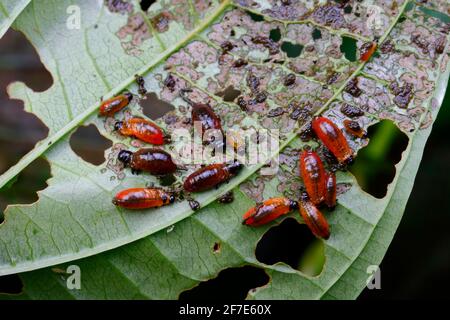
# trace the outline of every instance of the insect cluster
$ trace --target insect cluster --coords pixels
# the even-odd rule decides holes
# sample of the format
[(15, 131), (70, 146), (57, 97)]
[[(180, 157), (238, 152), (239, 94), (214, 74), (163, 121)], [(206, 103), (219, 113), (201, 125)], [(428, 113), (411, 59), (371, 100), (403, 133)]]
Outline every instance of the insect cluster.
[[(248, 210), (243, 217), (243, 224), (251, 226), (257, 226), (265, 224), (273, 220), (294, 210), (298, 210), (301, 216), (313, 234), (318, 238), (328, 239), (330, 235), (330, 227), (323, 213), (319, 210), (320, 206), (324, 205), (332, 210), (336, 205), (336, 177), (334, 172), (325, 170), (322, 160), (316, 152), (306, 149), (299, 154), (299, 159), (300, 173), (304, 183), (305, 189), (298, 201), (282, 197), (269, 199)], [(312, 120), (311, 127), (317, 137), (332, 154), (337, 160), (341, 166), (345, 166), (353, 161), (354, 154), (341, 130), (329, 119), (325, 117), (317, 117)]]
[[(142, 148), (134, 152), (127, 150), (121, 150), (118, 154), (118, 160), (131, 169), (133, 175), (143, 171), (156, 176), (163, 176), (171, 174), (177, 171), (178, 167), (168, 152), (157, 148)], [(183, 183), (184, 192), (192, 193), (205, 191), (216, 187), (237, 175), (243, 166), (240, 162), (235, 160), (230, 163), (218, 163), (205, 166), (189, 175)], [(177, 192), (166, 191), (160, 188), (130, 188), (117, 193), (113, 200), (114, 205), (128, 209), (149, 209), (169, 205), (175, 202)], [(133, 137), (150, 144), (160, 146), (170, 142), (170, 138), (164, 134), (163, 130), (153, 122), (142, 118), (133, 117), (115, 123), (114, 130), (125, 136)], [(185, 95), (188, 90), (182, 91), (182, 96), (192, 107), (191, 117), (193, 121), (201, 123), (203, 131), (212, 129), (219, 130), (223, 137), (223, 132), (220, 119), (208, 104), (193, 103)], [(105, 101), (101, 104), (99, 114), (103, 116), (112, 116), (128, 106), (134, 96), (129, 93), (125, 93)], [(195, 210), (199, 208), (197, 201), (189, 200), (191, 208)], [(208, 143), (223, 143), (223, 141), (216, 141), (212, 138)]]
[[(284, 197), (277, 197), (266, 200), (249, 209), (243, 216), (243, 224), (254, 227), (266, 224), (297, 209), (304, 221), (314, 235), (320, 238), (328, 239), (330, 235), (330, 227), (320, 208), (324, 206), (331, 210), (335, 208), (337, 191), (336, 184), (335, 167), (327, 171), (318, 153), (307, 148), (299, 153), (299, 170), (305, 186), (298, 201)], [(134, 174), (144, 171), (156, 176), (162, 176), (175, 173), (179, 169), (173, 160), (170, 154), (165, 151), (155, 148), (142, 148), (134, 152), (126, 150), (121, 150), (118, 155), (118, 160), (131, 169)], [(206, 191), (216, 187), (223, 183), (228, 181), (239, 173), (243, 166), (239, 161), (235, 160), (227, 163), (215, 163), (204, 166), (192, 173), (184, 180), (181, 193), (193, 193)], [(340, 128), (328, 118), (320, 116), (314, 118), (309, 125), (311, 131), (321, 142), (338, 163), (338, 167), (344, 167), (353, 161), (354, 153)], [(169, 205), (175, 202), (181, 192), (166, 191), (160, 188), (131, 188), (120, 192), (113, 198), (113, 203), (117, 206), (129, 209), (143, 209), (154, 208)], [(160, 127), (148, 120), (134, 117), (121, 121), (117, 121), (114, 126), (115, 131), (125, 136), (131, 136), (150, 144), (160, 146), (171, 141)], [(179, 95), (192, 106), (191, 116), (192, 120), (200, 123), (203, 131), (215, 129), (221, 134), (222, 139), (209, 138), (205, 143), (224, 145), (227, 139), (224, 135), (220, 119), (208, 103), (195, 103), (188, 99), (186, 93), (191, 90), (185, 88)], [(125, 93), (102, 103), (100, 110), (100, 116), (112, 116), (127, 106), (134, 97), (129, 93)], [(344, 120), (344, 128), (349, 134), (361, 138), (366, 134), (355, 120)], [(354, 116), (360, 116), (357, 110), (350, 106), (344, 106), (342, 112)], [(199, 209), (199, 203), (186, 197), (193, 210)], [(233, 198), (228, 193), (226, 199), (219, 198), (220, 203), (230, 203)], [(236, 139), (229, 139), (234, 147)]]

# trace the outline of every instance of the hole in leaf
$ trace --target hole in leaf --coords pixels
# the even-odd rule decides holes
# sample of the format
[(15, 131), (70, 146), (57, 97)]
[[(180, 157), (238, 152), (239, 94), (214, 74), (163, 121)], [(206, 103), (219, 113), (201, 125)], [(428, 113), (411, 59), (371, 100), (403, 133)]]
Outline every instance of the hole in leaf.
[(174, 110), (175, 110), (174, 106), (169, 103), (162, 100), (158, 98), (158, 96), (154, 93), (148, 93), (145, 99), (140, 100), (140, 104), (143, 110), (143, 113), (148, 117), (153, 120), (155, 120)]
[(23, 284), (20, 278), (17, 274), (13, 274), (15, 275), (9, 275), (0, 277), (0, 293), (7, 294), (19, 294), (21, 293), (23, 288)]
[(348, 5), (344, 7), (344, 12), (345, 14), (349, 14), (351, 13), (353, 9), (352, 6)]
[(221, 271), (217, 277), (208, 281), (202, 282), (197, 286), (192, 289), (182, 292), (179, 297), (179, 300), (197, 301), (202, 300), (206, 301), (217, 300), (241, 300), (245, 299), (249, 291), (249, 290), (266, 285), (270, 279), (263, 269), (250, 266), (242, 266), (244, 267), (230, 268)]
[[(438, 19), (442, 21), (442, 22), (446, 24), (450, 23), (450, 17), (446, 14), (443, 12), (436, 11), (423, 6), (419, 6), (418, 9), (419, 10), (430, 16)], [(403, 15), (403, 21), (406, 19)]]
[(237, 90), (231, 86), (229, 86), (223, 91), (216, 94), (217, 95), (223, 98), (224, 101), (229, 102), (233, 102), (236, 98), (240, 96), (241, 92), (242, 91)]
[(274, 41), (274, 42), (278, 42), (281, 38), (281, 32), (279, 28), (275, 28), (270, 31), (270, 39)]
[(314, 237), (306, 225), (300, 224), (293, 218), (287, 218), (280, 225), (270, 228), (264, 235), (258, 243), (255, 252), (257, 260), (268, 265), (272, 265), (278, 262), (284, 262), (293, 268), (311, 276), (316, 276), (321, 273), (325, 260), (323, 242)]
[(264, 16), (248, 11), (247, 12), (249, 16), (250, 16), (252, 20), (256, 22), (260, 22), (265, 20)]
[(313, 30), (312, 34), (313, 40), (317, 40), (322, 38), (322, 34), (320, 30), (316, 28), (316, 29)]
[[(4, 150), (0, 154), (0, 173), (4, 172), (13, 165), (17, 163), (25, 154), (32, 150), (37, 142), (47, 137), (48, 133), (48, 128), (34, 115), (23, 110), (23, 102), (16, 100), (11, 100), (7, 98), (5, 92), (1, 89), (0, 94), (0, 150)], [(0, 87), (3, 87), (3, 80), (0, 76)]]
[(8, 204), (31, 204), (38, 200), (37, 191), (44, 190), (47, 186), (47, 180), (52, 177), (49, 163), (44, 158), (38, 158), (27, 167), (14, 179), (0, 190), (0, 224), (4, 219), (4, 211)]
[(141, 0), (140, 2), (140, 6), (143, 11), (147, 11), (152, 4), (156, 2), (156, 0)]
[(281, 50), (285, 52), (289, 58), (294, 58), (300, 56), (301, 53), (303, 49), (303, 46), (299, 44), (294, 44), (290, 42), (283, 42), (281, 46)]
[(22, 81), (30, 88), (35, 91), (40, 92), (47, 90), (53, 83), (53, 79), (50, 73), (42, 63), (34, 47), (21, 32), (14, 31), (11, 27), (1, 40), (0, 38), (0, 70), (2, 74), (0, 84), (2, 88), (14, 81)]
[(355, 161), (349, 169), (355, 176), (361, 188), (368, 193), (377, 198), (381, 199), (386, 195), (388, 185), (393, 181), (396, 171), (395, 166), (401, 159), (402, 154), (408, 144), (409, 139), (391, 120), (383, 120), (382, 121), (368, 128), (369, 144), (364, 148), (359, 151)]
[[(9, 99), (6, 92), (7, 85), (17, 80), (25, 82), (27, 86), (36, 91), (44, 91), (52, 85), (53, 79), (41, 62), (35, 50), (22, 33), (10, 29), (0, 40), (0, 147), (0, 173), (4, 172), (19, 161), (27, 153), (34, 148), (34, 144), (48, 136), (48, 128), (34, 115), (24, 111), (22, 101)], [(17, 203), (27, 204), (35, 202), (37, 198), (36, 192), (43, 189), (47, 186), (46, 181), (50, 176), (50, 168), (48, 162), (40, 158), (32, 163), (18, 176), (0, 190), (0, 223), (3, 222), (3, 212), (7, 205)]]
[(106, 149), (110, 148), (112, 146), (112, 142), (108, 139), (101, 135), (96, 126), (91, 124), (92, 125), (79, 127), (72, 135), (70, 139), (70, 145), (73, 151), (84, 160), (94, 165), (99, 165), (105, 162), (105, 158), (104, 153)]
[[(450, 108), (442, 108), (438, 118), (433, 125), (433, 129), (427, 143), (413, 189), (408, 201), (403, 218), (396, 232), (396, 236), (391, 244), (380, 266), (382, 290), (373, 290), (365, 289), (357, 299), (431, 299), (449, 297), (448, 287), (450, 286), (450, 256), (448, 248), (450, 237), (448, 230), (450, 223), (450, 202), (446, 201), (450, 192), (450, 181), (447, 173), (450, 160), (450, 146), (447, 135), (450, 124)], [(442, 106), (450, 105), (450, 91), (448, 89)], [(419, 253), (422, 257), (412, 264), (411, 258)]]
[(357, 51), (357, 41), (354, 39), (349, 37), (343, 36), (342, 39), (342, 43), (340, 47), (341, 52), (343, 53), (346, 59), (352, 62), (356, 61)]
[(34, 147), (37, 142), (48, 136), (48, 128), (34, 115), (24, 111), (23, 102), (19, 100), (10, 100), (5, 89), (10, 83), (18, 80), (26, 83), (26, 85), (36, 91), (43, 91), (50, 87), (53, 81), (49, 73), (42, 64), (35, 50), (22, 33), (14, 31), (11, 28), (0, 40), (0, 151), (0, 173), (4, 172), (13, 165), (17, 163), (20, 159)]

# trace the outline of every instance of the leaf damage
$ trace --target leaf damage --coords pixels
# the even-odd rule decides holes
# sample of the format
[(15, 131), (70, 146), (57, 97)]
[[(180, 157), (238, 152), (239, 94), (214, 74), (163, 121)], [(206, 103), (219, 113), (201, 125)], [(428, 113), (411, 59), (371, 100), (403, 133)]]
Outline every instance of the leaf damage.
[[(433, 122), (433, 114), (428, 111), (428, 104), (433, 95), (444, 56), (440, 48), (449, 46), (442, 39), (443, 34), (435, 28), (439, 21), (434, 21), (426, 28), (410, 24), (424, 13), (415, 9), (407, 12), (407, 19), (397, 25), (380, 47), (379, 54), (366, 64), (345, 62), (339, 49), (342, 39), (340, 32), (351, 33), (362, 45), (364, 37), (374, 38), (375, 34), (363, 22), (368, 9), (366, 2), (355, 4), (350, 12), (345, 12), (345, 6), (329, 5), (314, 8), (298, 1), (269, 1), (270, 7), (260, 8), (260, 3), (240, 0), (209, 28), (201, 33), (144, 76), (148, 88), (157, 94), (159, 98), (175, 106), (175, 110), (166, 114), (157, 122), (169, 132), (177, 128), (192, 128), (189, 120), (191, 107), (179, 98), (181, 89), (193, 89), (188, 98), (194, 101), (209, 103), (221, 118), (227, 129), (236, 126), (257, 126), (281, 129), (284, 141), (301, 143), (284, 149), (280, 156), (281, 171), (277, 177), (256, 175), (239, 186), (242, 194), (255, 201), (261, 201), (265, 195), (280, 193), (297, 198), (303, 183), (298, 177), (298, 152), (305, 144), (293, 139), (291, 135), (300, 125), (304, 125), (317, 113), (323, 113), (343, 129), (343, 120), (354, 116), (363, 129), (381, 119), (393, 119), (400, 128), (409, 134), (428, 127)], [(326, 244), (327, 261), (340, 270), (332, 271), (339, 276), (345, 273), (364, 248), (373, 229), (371, 223), (376, 224), (384, 212), (377, 207), (372, 218), (365, 216), (359, 208), (352, 208), (348, 199), (357, 196), (360, 191), (345, 174), (338, 185), (339, 193), (343, 195), (342, 208), (358, 231), (348, 242), (344, 241), (347, 220), (341, 221), (338, 213), (331, 219), (337, 238)], [(117, 137), (112, 137), (115, 143), (109, 152), (104, 174), (115, 176), (114, 188), (145, 183), (144, 179), (130, 176), (117, 161), (117, 153), (121, 148), (128, 147), (128, 141), (118, 141)], [(303, 278), (278, 266), (270, 269), (271, 281), (267, 286), (251, 292), (254, 297), (267, 297), (276, 292), (276, 286), (295, 280), (303, 283)], [(135, 20), (121, 40), (131, 38), (132, 50), (142, 50), (149, 41), (156, 40), (150, 36), (149, 25)], [(304, 49), (296, 59), (288, 57), (269, 36), (272, 29), (280, 29), (280, 41), (288, 40), (303, 45)], [(312, 290), (307, 293), (314, 297), (320, 297), (338, 281), (325, 266), (322, 276), (308, 283), (319, 283), (325, 289), (319, 292)], [(402, 1), (374, 1), (383, 8), (391, 23), (401, 7)], [(201, 269), (209, 269), (196, 279), (211, 278), (221, 268), (208, 261)], [(191, 10), (180, 2), (173, 1), (174, 8), (164, 8), (174, 13), (172, 19), (179, 19), (181, 10)], [(240, 92), (239, 97), (231, 101), (218, 94), (231, 86)], [(346, 135), (352, 148), (358, 150), (367, 144), (367, 140)], [(254, 243), (236, 250), (242, 250), (247, 262), (253, 260)], [(255, 22), (241, 6), (264, 15), (264, 20)], [(152, 27), (162, 33), (170, 33), (174, 22), (162, 21), (162, 28)], [(180, 22), (188, 30), (192, 30), (193, 15)], [(220, 255), (227, 251), (227, 246), (238, 247), (236, 243), (221, 242)], [(103, 123), (91, 119), (108, 132), (111, 119)], [(245, 232), (231, 221), (228, 227), (236, 233)], [(96, 210), (105, 210), (114, 217), (121, 215), (105, 206)], [(200, 216), (210, 228), (220, 228), (207, 218)], [(202, 5), (205, 11), (210, 7), (204, 1), (194, 1), (195, 7)], [(316, 28), (321, 28), (321, 39), (314, 39), (313, 34)], [(300, 292), (283, 293), (290, 298), (303, 296)], [(166, 255), (178, 263), (179, 259), (167, 250)], [(299, 24), (293, 21), (306, 18), (314, 20)], [(211, 243), (220, 243), (211, 238), (206, 249), (211, 252)], [(94, 234), (95, 229), (84, 225), (89, 235)], [(132, 106), (132, 113), (140, 113), (139, 106)], [(124, 233), (117, 229), (114, 237), (123, 237)], [(316, 140), (309, 140), (308, 145), (317, 147)], [(88, 177), (98, 177), (85, 168)], [(189, 219), (178, 224), (196, 224)], [(339, 255), (352, 257), (349, 262)], [(155, 12), (148, 12), (149, 18), (154, 17)], [(134, 51), (134, 55), (142, 55), (142, 51)], [(125, 53), (130, 54), (129, 48), (124, 46)], [(132, 223), (132, 218), (120, 217)], [(195, 225), (192, 230), (204, 230)], [(260, 236), (264, 231), (257, 231), (255, 236)], [(328, 284), (322, 279), (332, 279)], [(195, 259), (193, 252), (189, 259)], [(133, 40), (136, 33), (141, 35)], [(423, 23), (431, 23), (423, 18)]]

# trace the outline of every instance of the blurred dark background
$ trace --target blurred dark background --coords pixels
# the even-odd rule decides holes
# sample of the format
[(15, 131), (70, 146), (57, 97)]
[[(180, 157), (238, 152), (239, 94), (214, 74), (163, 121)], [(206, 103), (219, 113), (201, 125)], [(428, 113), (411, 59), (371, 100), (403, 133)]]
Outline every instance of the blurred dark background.
[[(375, 299), (450, 298), (450, 294), (447, 289), (450, 285), (450, 235), (448, 231), (450, 224), (450, 174), (450, 144), (448, 134), (450, 122), (450, 96), (448, 92), (425, 150), (423, 159), (401, 224), (381, 266), (381, 290), (365, 290), (359, 298), (366, 300)], [(7, 85), (14, 81), (22, 81), (35, 91), (44, 91), (52, 85), (52, 78), (42, 65), (34, 49), (20, 33), (9, 31), (0, 42), (0, 174), (15, 163), (33, 147), (35, 143), (47, 135), (47, 128), (33, 115), (24, 112), (22, 102), (9, 99), (6, 92)], [(352, 170), (366, 189), (376, 194), (384, 193), (386, 183), (392, 179), (392, 164), (397, 162), (405, 141), (397, 131), (385, 124), (370, 132), (371, 137), (378, 139), (384, 148), (372, 150), (361, 156), (361, 160)], [(0, 190), (0, 222), (3, 218), (3, 212), (7, 205), (13, 203), (31, 203), (37, 200), (36, 191), (44, 189), (50, 174), (49, 166), (45, 160), (39, 159), (29, 166), (16, 180), (14, 186)], [(187, 294), (183, 294), (181, 298), (207, 297), (211, 291), (220, 292), (225, 297), (244, 298), (247, 290), (255, 286), (264, 284), (264, 273), (245, 269), (229, 269), (216, 280), (209, 282), (208, 286), (201, 286)], [(84, 130), (72, 140), (72, 146), (88, 158), (94, 154), (102, 156), (102, 152), (98, 152), (106, 147), (103, 140), (99, 139), (95, 130)], [(0, 291), (17, 291), (17, 279), (1, 277), (0, 282)], [(236, 276), (247, 280), (247, 288), (242, 288), (238, 294), (228, 287), (227, 278), (235, 278), (231, 283), (238, 283)], [(298, 224), (287, 221), (281, 225), (282, 232), (277, 233), (279, 238), (288, 229), (297, 232)], [(275, 231), (272, 241), (280, 241), (277, 236)], [(285, 262), (290, 263), (292, 257), (284, 257)], [(101, 158), (91, 160), (95, 162), (103, 162)]]

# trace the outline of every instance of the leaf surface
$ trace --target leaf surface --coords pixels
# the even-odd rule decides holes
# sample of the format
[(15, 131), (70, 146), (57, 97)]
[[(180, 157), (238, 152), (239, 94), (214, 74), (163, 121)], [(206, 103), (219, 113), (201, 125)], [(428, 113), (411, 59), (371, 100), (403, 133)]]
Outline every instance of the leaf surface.
[[(86, 286), (80, 291), (67, 291), (62, 274), (46, 269), (24, 275), (26, 296), (30, 298), (176, 298), (180, 292), (217, 275), (221, 269), (249, 264), (264, 268), (271, 278), (269, 285), (250, 291), (249, 298), (355, 298), (363, 288), (367, 279), (367, 266), (379, 264), (395, 232), (410, 193), (426, 141), (442, 101), (448, 78), (448, 53), (436, 51), (436, 44), (443, 39), (447, 49), (445, 22), (430, 16), (431, 12), (407, 3), (386, 7), (384, 13), (388, 22), (383, 29), (372, 32), (364, 21), (352, 15), (337, 21), (322, 20), (317, 12), (328, 7), (312, 8), (302, 2), (297, 3), (296, 10), (286, 10), (263, 0), (251, 7), (245, 1), (214, 3), (200, 17), (171, 23), (169, 29), (140, 42), (133, 37), (111, 32), (129, 23), (126, 16), (136, 13), (112, 13), (103, 6), (84, 3), (81, 10), (89, 13), (83, 30), (69, 32), (69, 41), (56, 30), (55, 23), (65, 24), (64, 18), (41, 26), (44, 8), (34, 3), (22, 15), (15, 26), (26, 33), (55, 77), (55, 85), (46, 93), (33, 93), (21, 83), (10, 87), (11, 96), (25, 100), (27, 109), (38, 115), (50, 128), (50, 137), (33, 151), (29, 161), (44, 152), (52, 167), (52, 178), (47, 189), (40, 193), (40, 201), (30, 206), (12, 206), (7, 210), (5, 223), (0, 227), (2, 274), (31, 270), (96, 254), (139, 239), (144, 239), (115, 250), (79, 261)], [(132, 79), (135, 73), (144, 74), (147, 88), (177, 107), (174, 112), (160, 121), (167, 131), (183, 125), (186, 112), (176, 92), (181, 87), (194, 87), (194, 99), (208, 99), (228, 127), (239, 125), (280, 129), (284, 136), (281, 145), (281, 171), (276, 175), (265, 177), (256, 172), (262, 164), (251, 166), (221, 189), (200, 195), (198, 200), (206, 207), (194, 216), (185, 202), (147, 214), (122, 212), (113, 207), (110, 201), (114, 192), (123, 188), (145, 184), (149, 177), (134, 177), (117, 166), (115, 159), (118, 149), (131, 143), (111, 133), (111, 124), (95, 116), (98, 97), (116, 94), (128, 86), (136, 92)], [(409, 144), (396, 168), (396, 175), (384, 199), (375, 199), (361, 190), (349, 173), (339, 173), (338, 183), (352, 188), (340, 195), (337, 210), (328, 216), (333, 236), (324, 243), (326, 263), (320, 276), (312, 278), (284, 264), (266, 265), (256, 260), (254, 252), (256, 243), (270, 226), (254, 229), (243, 227), (240, 222), (244, 209), (251, 207), (258, 198), (285, 194), (297, 198), (300, 186), (295, 155), (304, 144), (297, 137), (295, 130), (315, 114), (324, 113), (340, 125), (344, 118), (339, 109), (344, 102), (360, 107), (367, 112), (361, 120), (364, 128), (382, 119), (391, 119), (408, 135)], [(108, 162), (99, 167), (89, 165), (75, 155), (69, 147), (67, 134), (81, 122), (95, 124), (115, 145), (107, 152)], [(339, 49), (343, 36), (355, 38), (358, 48), (375, 35), (394, 44), (394, 49), (380, 52), (367, 63), (347, 60)], [(268, 92), (267, 101), (250, 105), (248, 113), (241, 111), (235, 103), (224, 101), (219, 92), (230, 86), (239, 89), (248, 102), (256, 96), (246, 83), (251, 74), (261, 79), (258, 90)], [(255, 43), (254, 37), (266, 35), (273, 29), (280, 29), (281, 41), (299, 44), (304, 48), (299, 57), (288, 57), (280, 45)], [(406, 110), (398, 107), (390, 83), (412, 83), (415, 89), (413, 98)], [(289, 118), (289, 104), (294, 101), (309, 111), (307, 119), (298, 122)], [(235, 187), (236, 200), (230, 205), (209, 204), (221, 194)], [(361, 94), (357, 97), (348, 94), (345, 89), (356, 77)], [(170, 72), (176, 81), (175, 93), (162, 85)], [(58, 2), (51, 6), (53, 17), (63, 17), (63, 5)], [(282, 80), (290, 73), (296, 73), (296, 83), (287, 89)], [(220, 45), (229, 40), (234, 46), (230, 53), (222, 56)], [(267, 113), (281, 106), (286, 112), (281, 117), (268, 118)], [(5, 183), (24, 165), (20, 163), (0, 180)], [(232, 67), (238, 57), (248, 59), (248, 65), (242, 68)], [(356, 151), (368, 141), (348, 138)], [(148, 15), (149, 19), (159, 14), (160, 7), (154, 5)], [(311, 35), (317, 27), (321, 32), (321, 39), (315, 41)], [(263, 14), (265, 21), (252, 21), (255, 14)], [(173, 5), (162, 10), (191, 10)], [(220, 253), (213, 253), (214, 243), (221, 243)], [(134, 113), (141, 112), (138, 104), (131, 106)], [(370, 3), (365, 1), (359, 6), (366, 11)], [(75, 50), (72, 46), (83, 42), (85, 47)], [(179, 221), (173, 229), (163, 230)], [(296, 212), (292, 216), (301, 221)]]
[(3, 0), (0, 4), (0, 38), (2, 38), (9, 28), (14, 21), (25, 8), (29, 4), (30, 0)]

